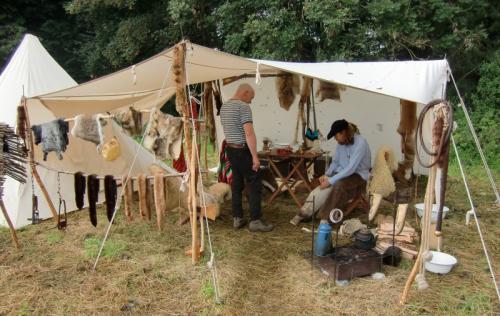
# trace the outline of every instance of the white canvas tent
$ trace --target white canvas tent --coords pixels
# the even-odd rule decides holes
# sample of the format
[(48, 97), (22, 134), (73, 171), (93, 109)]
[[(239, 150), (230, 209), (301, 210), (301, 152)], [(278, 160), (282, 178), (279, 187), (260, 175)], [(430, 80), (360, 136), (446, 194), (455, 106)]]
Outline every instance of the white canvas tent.
[[(390, 62), (352, 62), (298, 63), (248, 59), (187, 42), (186, 64), (187, 78), (189, 84), (193, 84), (246, 74), (259, 76), (261, 74), (274, 74), (281, 70), (343, 85), (347, 88), (342, 93), (342, 102), (327, 100), (317, 103), (318, 128), (325, 134), (334, 120), (342, 117), (356, 123), (370, 144), (372, 152), (376, 152), (380, 145), (390, 145), (398, 154), (400, 150), (400, 136), (395, 132), (399, 121), (399, 99), (415, 102), (421, 106), (432, 100), (444, 97), (449, 68), (447, 60)], [(100, 113), (131, 105), (140, 108), (149, 108), (160, 105), (174, 94), (175, 87), (170, 72), (173, 56), (173, 47), (144, 61), (107, 76), (67, 89), (33, 98), (28, 101), (28, 106), (43, 105), (58, 116), (71, 117), (81, 113)], [(263, 78), (261, 85), (256, 85), (254, 79), (245, 79), (256, 88), (253, 110), (256, 132), (259, 140), (266, 136), (276, 142), (289, 143), (293, 137), (296, 118), (298, 97), (290, 110), (286, 111), (279, 108), (273, 78)], [(223, 100), (230, 98), (237, 85), (245, 80), (239, 80), (223, 88)], [(324, 149), (334, 150), (334, 142), (323, 143)], [(219, 126), (218, 131), (219, 141), (223, 136)]]
[[(32, 97), (42, 94), (70, 87), (74, 87), (78, 85), (50, 55), (41, 44), (37, 37), (27, 33), (0, 77), (1, 121), (7, 123), (11, 126), (15, 126), (18, 106), (24, 93), (25, 97)], [(64, 159), (59, 162), (53, 153), (49, 154), (48, 160), (43, 163), (41, 151), (36, 150), (36, 159), (49, 168), (71, 172), (82, 171), (89, 174), (94, 173), (101, 175), (110, 174), (121, 175), (126, 171), (135, 154), (136, 148), (140, 147), (133, 139), (122, 133), (121, 128), (113, 124), (108, 124), (105, 129), (106, 135), (116, 135), (121, 143), (122, 154), (120, 158), (113, 162), (106, 162), (98, 155), (94, 144), (70, 137), (69, 149), (63, 154)], [(27, 225), (32, 213), (32, 201), (31, 176), (28, 176), (27, 183), (23, 185), (9, 178), (6, 179), (3, 198), (13, 225), (17, 228)], [(51, 171), (42, 167), (38, 167), (38, 172), (50, 195), (53, 203), (58, 209), (57, 180), (57, 172)], [(66, 202), (68, 212), (76, 209), (73, 186), (73, 175), (60, 173), (61, 193)], [(60, 116), (56, 113), (52, 113), (40, 103), (29, 105), (29, 113), (31, 124), (38, 124), (48, 122)], [(133, 172), (146, 171), (149, 164), (155, 162), (155, 158), (141, 146)], [(37, 184), (35, 182), (35, 193), (38, 197), (40, 217), (44, 219), (53, 216)], [(0, 214), (0, 225), (6, 226), (5, 219)]]
[[(342, 62), (324, 63), (295, 63), (248, 59), (215, 50), (187, 42), (186, 68), (188, 84), (193, 84), (246, 74), (255, 75), (276, 73), (282, 70), (344, 85), (346, 89), (342, 94), (342, 102), (328, 101), (317, 103), (318, 125), (325, 135), (332, 120), (343, 117), (356, 123), (368, 140), (374, 153), (381, 144), (389, 144), (398, 153), (400, 140), (396, 130), (399, 119), (399, 99), (414, 101), (421, 105), (444, 95), (448, 73), (448, 64), (446, 60), (428, 61), (346, 63)], [(175, 88), (171, 75), (173, 47), (144, 61), (109, 75), (55, 92), (34, 96), (28, 99), (29, 117), (37, 119), (32, 124), (46, 122), (47, 118), (30, 113), (39, 109), (48, 109), (54, 117), (73, 117), (82, 113), (87, 114), (111, 112), (127, 106), (139, 108), (159, 107), (174, 94)], [(277, 142), (290, 142), (293, 136), (297, 110), (296, 104), (287, 112), (279, 107), (272, 78), (264, 78), (259, 86), (252, 80), (246, 79), (255, 87), (257, 94), (253, 107), (257, 137), (260, 141), (265, 135)], [(82, 170), (99, 174), (107, 173), (120, 174), (131, 160), (105, 164), (99, 156), (91, 157), (87, 154), (95, 151), (94, 145), (78, 140), (71, 140), (63, 161), (56, 161), (52, 154), (48, 164), (63, 170), (73, 171)], [(68, 196), (67, 201), (73, 203), (72, 179), (66, 178), (65, 192)], [(223, 99), (230, 97), (240, 80), (223, 88)], [(23, 215), (14, 220), (17, 227), (26, 222)], [(30, 205), (24, 205), (23, 214), (30, 215)], [(333, 141), (322, 145), (326, 149), (333, 150)], [(31, 194), (27, 191), (22, 194), (24, 201)], [(218, 127), (218, 139), (223, 138), (222, 131)], [(57, 187), (53, 181), (48, 183), (49, 188)]]

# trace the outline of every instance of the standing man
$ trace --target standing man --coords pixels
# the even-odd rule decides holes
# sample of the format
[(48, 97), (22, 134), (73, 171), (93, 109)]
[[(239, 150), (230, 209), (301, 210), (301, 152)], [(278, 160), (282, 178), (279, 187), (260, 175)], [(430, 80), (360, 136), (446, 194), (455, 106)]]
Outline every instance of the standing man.
[(273, 225), (265, 223), (261, 218), (261, 193), (262, 187), (259, 168), (260, 168), (260, 160), (258, 159), (256, 145), (256, 137), (253, 126), (252, 114), (250, 105), (255, 95), (253, 88), (248, 84), (241, 84), (232, 98), (222, 105), (220, 112), (220, 116), (227, 144), (227, 152), (233, 175), (231, 186), (232, 192), (232, 206), (234, 222), (233, 225), (235, 229), (239, 229), (245, 226), (247, 222), (243, 215), (242, 200), (242, 194), (244, 187), (244, 181), (245, 179), (250, 190), (249, 199), (250, 212), (251, 220), (249, 226), (250, 231), (270, 232), (273, 228)]
[[(365, 191), (371, 168), (371, 154), (369, 146), (366, 140), (360, 135), (355, 125), (349, 123), (344, 119), (335, 121), (332, 125), (331, 129), (327, 136), (328, 140), (334, 137), (338, 144), (336, 148), (335, 155), (325, 175), (320, 177), (320, 186), (311, 192), (304, 205), (299, 212), (289, 223), (296, 225), (300, 222), (310, 217), (313, 213), (319, 210), (320, 217), (323, 222), (328, 219), (329, 213), (334, 208), (339, 208), (344, 210), (347, 202)], [(315, 196), (315, 210), (312, 209), (312, 197)]]

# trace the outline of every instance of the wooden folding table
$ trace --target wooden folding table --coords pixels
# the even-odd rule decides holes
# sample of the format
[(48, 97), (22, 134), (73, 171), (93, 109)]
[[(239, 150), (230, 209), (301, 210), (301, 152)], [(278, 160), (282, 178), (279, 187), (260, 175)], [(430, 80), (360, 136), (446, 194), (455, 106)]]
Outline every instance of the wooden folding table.
[[(268, 159), (270, 168), (273, 174), (281, 179), (281, 183), (268, 200), (267, 203), (272, 204), (284, 186), (288, 191), (299, 208), (304, 204), (300, 202), (292, 188), (294, 186), (287, 183), (295, 174), (304, 182), (310, 193), (313, 190), (307, 175), (303, 175), (300, 168), (304, 163), (306, 170), (311, 166), (318, 157), (322, 156), (323, 153), (319, 152), (290, 153), (288, 154), (279, 154), (275, 151), (262, 151), (258, 153), (260, 158)], [(284, 177), (276, 165), (274, 161), (289, 161), (291, 169), (290, 167), (288, 174)]]

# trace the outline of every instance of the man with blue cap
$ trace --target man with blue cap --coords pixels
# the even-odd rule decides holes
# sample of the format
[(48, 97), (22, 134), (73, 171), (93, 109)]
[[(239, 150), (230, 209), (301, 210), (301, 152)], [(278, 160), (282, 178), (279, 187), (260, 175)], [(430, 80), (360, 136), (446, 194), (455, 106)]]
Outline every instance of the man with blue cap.
[[(338, 144), (335, 153), (334, 157), (325, 175), (320, 177), (320, 186), (311, 192), (300, 211), (289, 223), (296, 225), (302, 221), (311, 217), (313, 213), (319, 210), (320, 217), (323, 222), (327, 222), (330, 210), (337, 208), (344, 210), (349, 200), (357, 196), (365, 191), (371, 168), (371, 154), (369, 146), (367, 142), (359, 133), (359, 131), (355, 125), (346, 121), (345, 119), (334, 121), (327, 136), (327, 139), (335, 138)], [(312, 204), (312, 197), (315, 197), (315, 206), (313, 211)]]

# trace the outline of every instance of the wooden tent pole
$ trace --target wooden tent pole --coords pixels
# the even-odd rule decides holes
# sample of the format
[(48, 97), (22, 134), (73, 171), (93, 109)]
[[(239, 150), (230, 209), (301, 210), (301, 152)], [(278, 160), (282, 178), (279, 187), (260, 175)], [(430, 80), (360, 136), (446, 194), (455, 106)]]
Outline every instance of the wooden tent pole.
[(0, 199), (0, 207), (5, 218), (7, 222), (11, 232), (12, 239), (15, 245), (18, 250), (20, 249), (20, 245), (17, 237), (16, 232), (11, 221), (5, 206), (3, 201), (4, 200)]
[(31, 126), (25, 97), (23, 97), (21, 102), (25, 112), (26, 120), (26, 128), (27, 132), (26, 132), (28, 155), (29, 159), (29, 163), (32, 173), (36, 180), (43, 194), (51, 212), (54, 219), (57, 220), (58, 216), (57, 212), (52, 201), (48, 192), (37, 171), (36, 166), (34, 155), (34, 145), (31, 132)]

